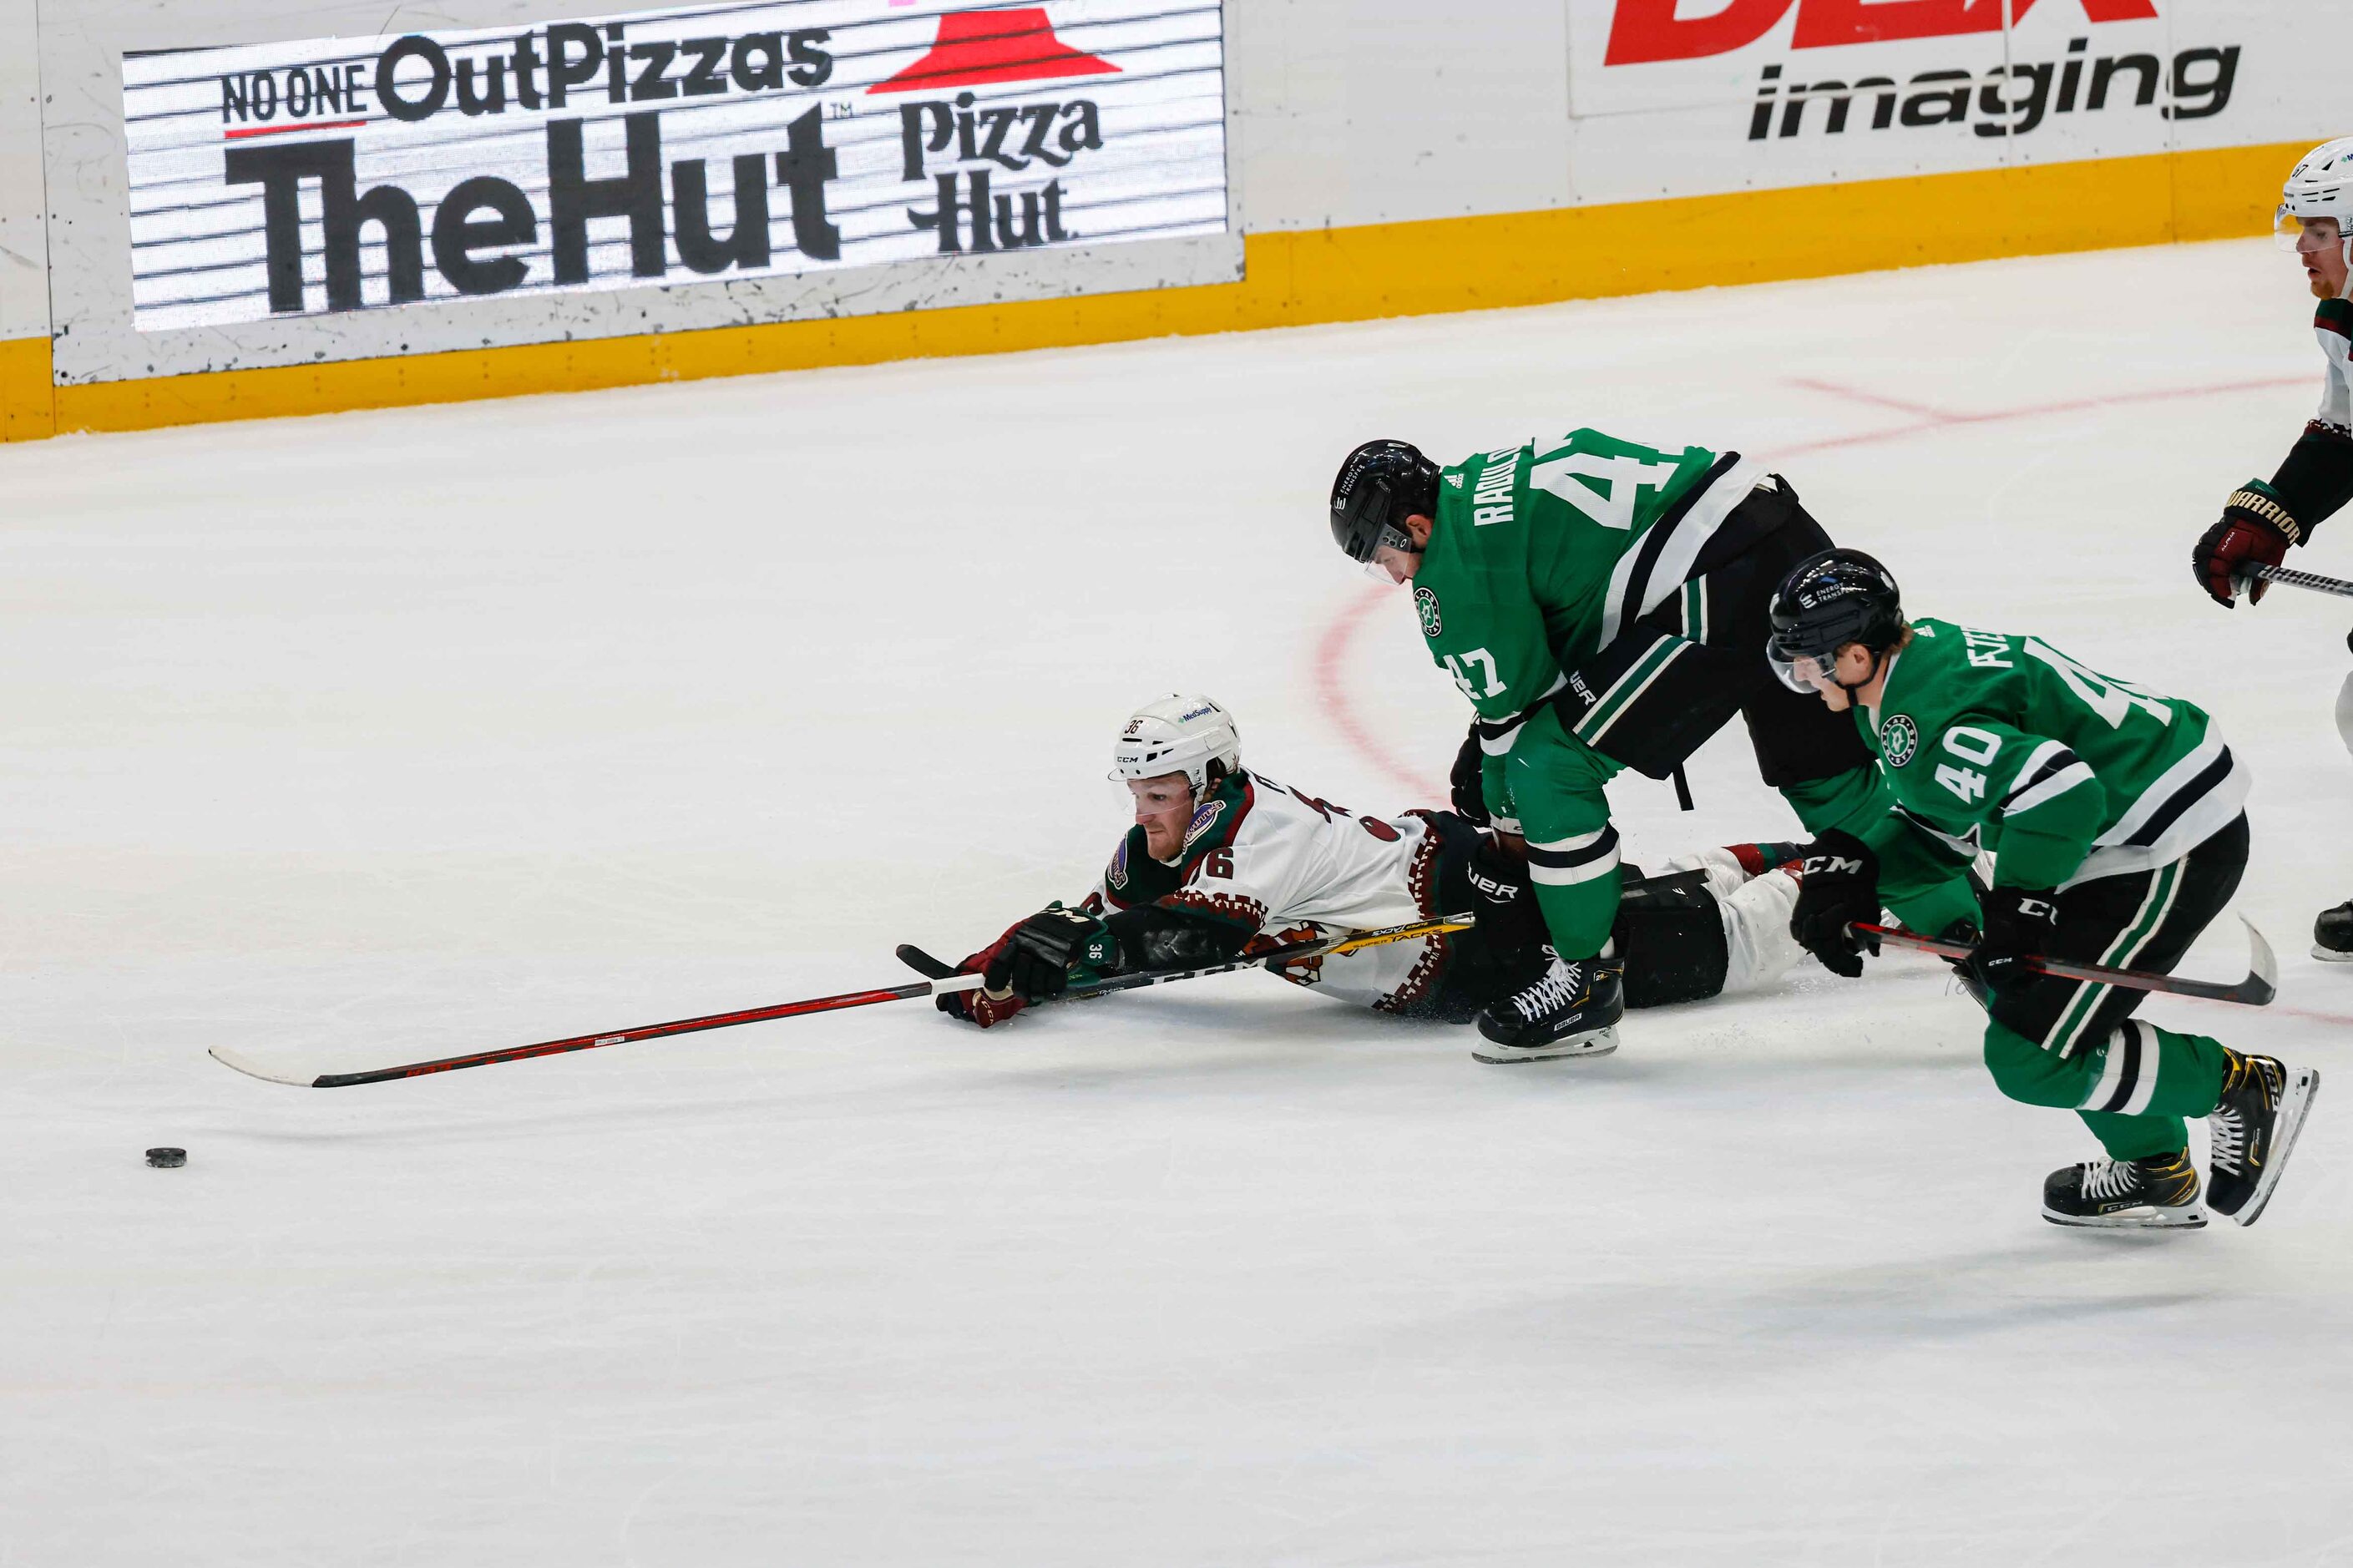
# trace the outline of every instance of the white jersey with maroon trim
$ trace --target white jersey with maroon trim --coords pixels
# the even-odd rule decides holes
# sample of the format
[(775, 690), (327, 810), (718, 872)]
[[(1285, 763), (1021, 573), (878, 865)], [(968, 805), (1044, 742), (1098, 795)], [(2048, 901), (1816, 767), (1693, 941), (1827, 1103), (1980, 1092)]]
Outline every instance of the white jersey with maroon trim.
[[(1178, 857), (1171, 863), (1149, 859), (1140, 826), (1124, 837), (1098, 885), (1099, 907), (1119, 910), (1151, 901), (1233, 925), (1252, 933), (1254, 949), (1437, 918), (1434, 886), (1439, 842), (1419, 813), (1386, 819), (1359, 815), (1247, 770), (1222, 782), (1196, 813)], [(1439, 980), (1450, 944), (1442, 935), (1316, 959), (1279, 972), (1285, 978), (1353, 1005), (1394, 1011), (1426, 997)]]

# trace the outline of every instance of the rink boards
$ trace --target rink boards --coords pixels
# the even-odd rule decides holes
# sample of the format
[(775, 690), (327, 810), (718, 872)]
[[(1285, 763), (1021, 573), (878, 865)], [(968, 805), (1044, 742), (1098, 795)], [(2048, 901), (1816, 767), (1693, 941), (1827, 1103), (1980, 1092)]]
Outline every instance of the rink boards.
[(1671, 0), (1568, 0), (1432, 21), (1421, 7), (1089, 0), (965, 8), (933, 0), (765, 0), (596, 15), (469, 0), (412, 33), (354, 4), (309, 8), (297, 20), (236, 0), (220, 7), (35, 25), (30, 5), (1, 9), (0, 204), (0, 431), (10, 438), (1498, 306), (2259, 231), (2292, 157), (2337, 126), (2326, 62), (2353, 44), (2353, 18), (2273, 0), (2050, 0), (2021, 6), (1744, 0), (1695, 19)]

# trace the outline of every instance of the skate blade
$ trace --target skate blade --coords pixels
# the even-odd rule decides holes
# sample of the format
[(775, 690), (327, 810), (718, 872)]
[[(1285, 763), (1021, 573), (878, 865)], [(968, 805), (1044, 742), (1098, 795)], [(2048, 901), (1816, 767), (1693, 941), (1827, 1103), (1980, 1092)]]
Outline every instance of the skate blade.
[(2168, 1208), (2146, 1207), (2105, 1216), (2064, 1215), (2045, 1206), (2042, 1215), (2052, 1224), (2073, 1228), (2099, 1228), (2126, 1230), (2199, 1229), (2208, 1225), (2208, 1214), (2201, 1205)]
[(2274, 1121), (2272, 1146), (2266, 1166), (2247, 1203), (2237, 1213), (2227, 1216), (2242, 1226), (2253, 1226), (2264, 1209), (2283, 1171), (2313, 1100), (2316, 1097), (2319, 1077), (2317, 1069), (2303, 1068), (2289, 1071)]
[(1569, 1037), (1540, 1046), (1525, 1048), (1485, 1043), (1472, 1050), (1474, 1059), (1484, 1063), (1504, 1065), (1575, 1057), (1595, 1057), (1610, 1054), (1618, 1048), (1619, 1041), (1614, 1025), (1585, 1035)]
[(2317, 960), (2329, 963), (2353, 963), (2353, 951), (2340, 951), (2328, 948), (2316, 943), (2310, 949), (2311, 956)]

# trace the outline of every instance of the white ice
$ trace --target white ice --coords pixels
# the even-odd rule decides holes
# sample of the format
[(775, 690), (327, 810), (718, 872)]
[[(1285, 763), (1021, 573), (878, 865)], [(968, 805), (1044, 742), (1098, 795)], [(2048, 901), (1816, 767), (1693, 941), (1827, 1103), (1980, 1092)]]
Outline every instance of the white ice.
[[(2353, 893), (2353, 769), (2330, 726), (2348, 608), (2286, 590), (2226, 615), (2192, 587), (2187, 550), (2232, 487), (2274, 466), (2308, 413), (2321, 365), (2291, 259), (2241, 243), (2042, 259), (1531, 310), (48, 443), (0, 450), (0, 1564), (59, 1565), (1597, 1563), (2284, 1564), (2353, 1560), (2353, 1077), (2337, 1078), (2353, 977), (2301, 957), (2312, 913)], [(1883, 552), (1920, 611), (2043, 634), (2084, 662), (2206, 702), (2256, 771), (2255, 858), (2239, 903), (2283, 952), (2283, 1002), (2265, 1013), (2160, 1001), (2148, 1015), (2327, 1068), (2332, 1080), (2263, 1225), (2143, 1240), (2061, 1231), (2037, 1216), (2043, 1173), (2095, 1150), (2073, 1118), (2003, 1100), (1978, 1063), (1978, 1014), (1929, 962), (1891, 957), (1858, 984), (1808, 971), (1765, 996), (1633, 1016), (1613, 1058), (1504, 1070), (1471, 1062), (1464, 1032), (1377, 1020), (1243, 974), (1029, 1017), (984, 1037), (912, 1002), (370, 1088), (280, 1089), (223, 1069), (208, 1045), (313, 1071), (385, 1064), (902, 980), (895, 942), (958, 955), (1045, 900), (1082, 889), (1123, 825), (1103, 770), (1127, 709), (1170, 688), (1208, 690), (1237, 712), (1251, 763), (1362, 811), (1434, 802), (1464, 715), (1398, 599), (1372, 602), (1324, 533), (1324, 489), (1348, 446), (1392, 433), (1451, 455), (1582, 424), (1769, 455), (1839, 537)], [(1634, 856), (1795, 830), (1732, 730), (1695, 761), (1696, 814), (1640, 778), (1615, 790)], [(2234, 975), (2243, 951), (2220, 930), (2189, 967)], [(2347, 519), (2296, 563), (2345, 571)]]

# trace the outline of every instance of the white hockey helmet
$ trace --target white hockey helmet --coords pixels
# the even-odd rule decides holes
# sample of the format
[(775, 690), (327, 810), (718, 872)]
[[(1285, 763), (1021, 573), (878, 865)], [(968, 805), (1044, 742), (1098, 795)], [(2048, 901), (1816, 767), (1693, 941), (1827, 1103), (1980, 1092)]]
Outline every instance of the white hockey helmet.
[(1212, 786), (1208, 773), (1211, 763), (1220, 764), (1224, 777), (1240, 771), (1238, 730), (1223, 708), (1206, 697), (1172, 693), (1138, 708), (1126, 721), (1114, 745), (1113, 768), (1109, 777), (1116, 781), (1145, 779), (1180, 772), (1187, 777), (1198, 799)]
[(2295, 250), (2306, 221), (2322, 218), (2333, 219), (2348, 263), (2353, 263), (2353, 136), (2330, 141), (2310, 151), (2297, 163), (2284, 185), (2282, 201), (2274, 215), (2274, 235), (2283, 247)]

